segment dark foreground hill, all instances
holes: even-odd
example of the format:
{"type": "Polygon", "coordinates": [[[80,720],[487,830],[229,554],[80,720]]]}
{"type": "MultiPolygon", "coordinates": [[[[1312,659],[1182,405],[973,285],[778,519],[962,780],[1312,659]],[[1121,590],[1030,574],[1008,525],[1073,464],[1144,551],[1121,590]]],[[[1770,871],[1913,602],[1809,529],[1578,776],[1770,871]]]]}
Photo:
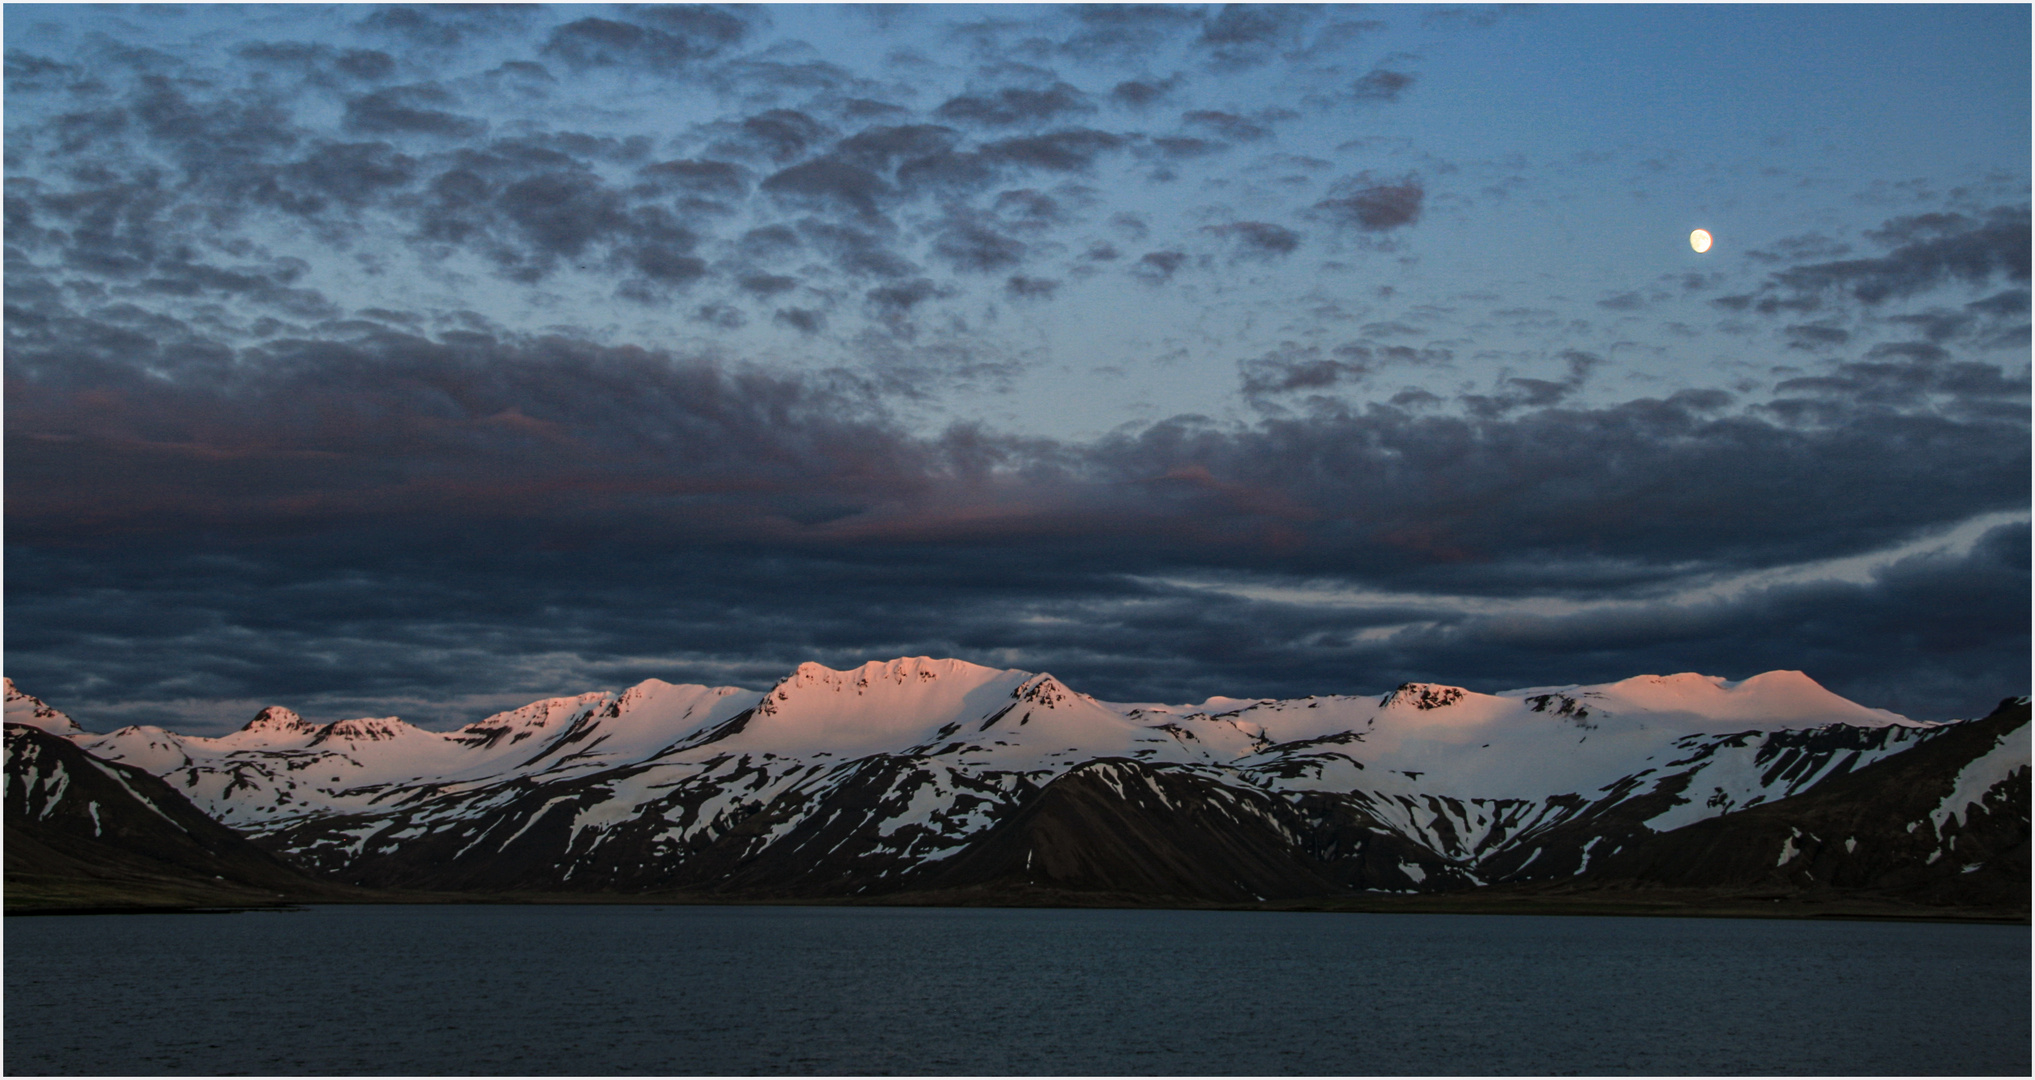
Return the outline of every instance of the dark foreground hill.
{"type": "Polygon", "coordinates": [[[359,891],[309,876],[207,816],[162,780],[137,768],[100,760],[66,740],[26,725],[8,724],[5,729],[5,898],[7,910],[246,906],[347,898],[359,891]]]}

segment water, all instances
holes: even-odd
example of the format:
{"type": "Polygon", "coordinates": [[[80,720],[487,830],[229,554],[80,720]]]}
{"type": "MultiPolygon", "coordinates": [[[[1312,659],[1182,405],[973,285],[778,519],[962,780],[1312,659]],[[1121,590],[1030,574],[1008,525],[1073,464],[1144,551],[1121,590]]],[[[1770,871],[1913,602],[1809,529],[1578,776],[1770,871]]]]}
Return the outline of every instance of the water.
{"type": "Polygon", "coordinates": [[[1607,1073],[2028,1074],[2030,1067],[2030,933],[2026,927],[1631,918],[1059,910],[475,905],[319,907],[299,912],[6,918],[4,1071],[11,1074],[623,1074],[863,1073],[970,1074],[1357,1074],[1607,1073]]]}

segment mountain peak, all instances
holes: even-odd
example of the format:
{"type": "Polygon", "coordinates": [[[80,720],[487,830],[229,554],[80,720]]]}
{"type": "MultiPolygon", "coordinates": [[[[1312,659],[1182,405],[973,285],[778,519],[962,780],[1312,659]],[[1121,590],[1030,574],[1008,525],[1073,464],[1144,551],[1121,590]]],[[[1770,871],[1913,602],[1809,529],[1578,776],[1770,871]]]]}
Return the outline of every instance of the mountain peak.
{"type": "Polygon", "coordinates": [[[460,730],[485,732],[505,729],[517,730],[549,727],[559,722],[568,721],[587,709],[597,707],[609,700],[610,695],[603,691],[590,691],[576,695],[560,696],[534,701],[515,709],[497,713],[466,726],[460,730]]]}
{"type": "Polygon", "coordinates": [[[1464,699],[1468,692],[1460,687],[1414,682],[1406,682],[1380,699],[1380,708],[1390,708],[1396,706],[1409,707],[1419,710],[1430,710],[1454,705],[1464,699]]]}
{"type": "Polygon", "coordinates": [[[1072,690],[1050,673],[1040,673],[1029,678],[1012,692],[1013,699],[1042,706],[1050,709],[1078,697],[1088,697],[1072,690]]]}
{"type": "Polygon", "coordinates": [[[4,678],[4,717],[6,722],[24,724],[61,736],[84,734],[83,730],[67,715],[17,688],[10,678],[4,678]]]}
{"type": "Polygon", "coordinates": [[[1810,690],[1821,693],[1828,693],[1827,689],[1803,671],[1790,669],[1778,669],[1758,674],[1734,684],[1727,684],[1729,688],[1736,689],[1754,688],[1771,689],[1785,688],[1810,690]]]}
{"type": "Polygon", "coordinates": [[[395,717],[363,718],[336,721],[318,730],[317,743],[337,739],[374,742],[395,739],[420,730],[395,717]]]}
{"type": "Polygon", "coordinates": [[[1598,687],[1610,710],[1692,714],[1716,720],[1741,721],[1784,721],[1805,726],[1839,723],[1879,726],[1894,725],[1911,726],[1914,722],[1890,711],[1865,707],[1834,693],[1800,670],[1773,670],[1734,682],[1721,677],[1688,672],[1665,676],[1641,675],[1598,687]]]}
{"type": "Polygon", "coordinates": [[[960,675],[993,673],[994,669],[955,659],[937,659],[924,656],[869,662],[848,670],[836,670],[816,662],[804,662],[772,688],[772,696],[785,701],[790,691],[806,688],[824,688],[839,692],[863,692],[887,684],[902,686],[927,683],[960,675]]]}
{"type": "Polygon", "coordinates": [[[281,706],[267,706],[239,730],[239,731],[285,735],[312,734],[318,730],[317,726],[310,723],[292,710],[281,706]]]}

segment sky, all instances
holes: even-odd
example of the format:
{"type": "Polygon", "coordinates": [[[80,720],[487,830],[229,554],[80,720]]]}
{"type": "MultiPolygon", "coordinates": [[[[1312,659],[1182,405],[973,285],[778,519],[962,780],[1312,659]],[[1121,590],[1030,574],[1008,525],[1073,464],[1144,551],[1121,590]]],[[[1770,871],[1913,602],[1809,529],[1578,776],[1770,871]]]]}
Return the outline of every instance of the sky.
{"type": "Polygon", "coordinates": [[[1692,671],[1733,679],[1796,668],[1855,701],[1929,720],[1975,715],[2030,688],[2030,15],[2027,6],[1118,7],[1114,6],[12,6],[5,13],[5,668],[17,684],[100,730],[131,722],[218,734],[279,703],[320,721],[383,714],[442,729],[542,697],[662,680],[764,688],[805,660],[838,667],[919,654],[1046,672],[1107,701],[1381,693],[1412,679],[1490,691],[1692,671]]]}

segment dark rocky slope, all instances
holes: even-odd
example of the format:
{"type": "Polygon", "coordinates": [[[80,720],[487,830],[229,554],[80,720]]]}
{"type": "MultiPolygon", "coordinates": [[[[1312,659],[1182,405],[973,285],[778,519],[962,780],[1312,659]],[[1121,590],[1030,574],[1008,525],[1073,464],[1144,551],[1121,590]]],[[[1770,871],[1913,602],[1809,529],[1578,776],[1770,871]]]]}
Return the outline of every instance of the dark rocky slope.
{"type": "MultiPolygon", "coordinates": [[[[960,895],[1159,897],[1225,903],[1348,895],[1369,890],[1519,897],[1545,905],[1548,884],[1579,900],[1594,892],[1729,897],[1855,898],[1861,901],[2027,913],[2030,893],[2029,773],[2025,765],[1975,792],[1976,803],[1951,797],[1977,761],[2027,733],[2029,703],[2011,698],[1985,719],[1944,727],[1913,749],[1853,771],[1841,770],[1802,794],[1657,834],[1639,822],[1669,805],[1661,796],[1628,802],[1615,790],[1602,798],[1608,813],[1581,815],[1541,838],[1555,855],[1530,874],[1513,868],[1487,888],[1370,817],[1356,800],[1320,793],[1286,802],[1179,769],[1121,761],[1092,762],[1057,779],[961,855],[907,887],[960,895]]],[[[1769,767],[1784,771],[1794,762],[1783,743],[1769,767]]],[[[1858,738],[1859,732],[1807,732],[1803,739],[1858,738]]]]}
{"type": "Polygon", "coordinates": [[[922,879],[922,887],[994,890],[1020,887],[1172,898],[1191,898],[1233,903],[1340,892],[1339,886],[1320,873],[1298,842],[1306,823],[1290,805],[1255,789],[1229,787],[1182,769],[1156,767],[1120,759],[1089,762],[1058,777],[962,853],[922,879]]]}
{"type": "Polygon", "coordinates": [[[2027,699],[2009,699],[1986,718],[1955,725],[1911,750],[1822,782],[1807,792],[1640,840],[1592,866],[1575,884],[1592,886],[1763,889],[1781,893],[1855,892],[1926,904],[2015,905],[2026,911],[2030,896],[2030,776],[2025,765],[1978,791],[1979,801],[1966,804],[1951,798],[1967,768],[2017,736],[2025,741],[2031,712],[2027,699]]]}
{"type": "Polygon", "coordinates": [[[305,875],[204,814],[162,780],[140,769],[98,759],[67,740],[22,724],[5,725],[7,787],[5,795],[5,901],[7,910],[268,905],[346,895],[345,890],[305,875]]]}

